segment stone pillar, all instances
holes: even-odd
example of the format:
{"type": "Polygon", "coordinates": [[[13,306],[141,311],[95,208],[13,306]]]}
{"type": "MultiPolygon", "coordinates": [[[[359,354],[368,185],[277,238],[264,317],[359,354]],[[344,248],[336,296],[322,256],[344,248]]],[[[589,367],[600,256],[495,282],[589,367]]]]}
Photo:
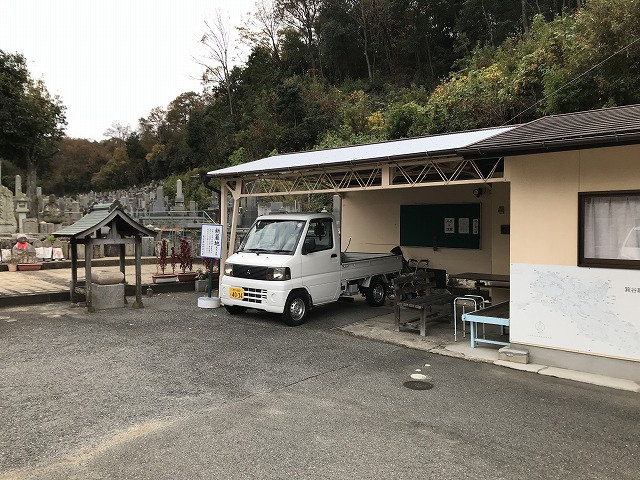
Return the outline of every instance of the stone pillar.
{"type": "Polygon", "coordinates": [[[15,196],[14,194],[15,211],[16,221],[17,219],[18,232],[24,233],[23,226],[23,222],[27,217],[29,213],[29,199],[23,195],[22,191],[21,176],[16,174],[15,181],[15,196]]]}
{"type": "Polygon", "coordinates": [[[15,178],[15,187],[14,196],[17,197],[22,196],[21,181],[21,177],[20,175],[16,175],[15,178]]]}
{"type": "Polygon", "coordinates": [[[184,211],[184,198],[182,190],[182,183],[181,179],[178,179],[176,185],[176,194],[175,201],[174,210],[179,211],[184,211]]]}

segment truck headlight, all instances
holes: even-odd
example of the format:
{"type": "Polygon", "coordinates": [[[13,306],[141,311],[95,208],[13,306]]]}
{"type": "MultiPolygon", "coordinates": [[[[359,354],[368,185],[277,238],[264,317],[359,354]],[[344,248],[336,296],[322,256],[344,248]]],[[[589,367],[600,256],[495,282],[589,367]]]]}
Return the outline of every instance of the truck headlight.
{"type": "Polygon", "coordinates": [[[265,277],[266,280],[281,281],[288,280],[291,278],[290,269],[287,267],[271,267],[273,268],[268,268],[265,277]]]}
{"type": "Polygon", "coordinates": [[[224,274],[228,276],[233,276],[233,264],[225,263],[224,268],[224,274]]]}

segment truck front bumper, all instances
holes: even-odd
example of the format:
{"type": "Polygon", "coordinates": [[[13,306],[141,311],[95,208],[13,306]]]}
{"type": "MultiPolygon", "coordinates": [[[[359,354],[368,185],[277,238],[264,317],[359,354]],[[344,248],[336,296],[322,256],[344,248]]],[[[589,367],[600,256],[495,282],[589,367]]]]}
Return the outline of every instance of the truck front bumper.
{"type": "Polygon", "coordinates": [[[283,313],[288,294],[291,289],[289,282],[272,282],[260,280],[255,280],[223,276],[220,287],[219,293],[221,301],[224,305],[232,305],[261,310],[273,313],[283,313]],[[230,288],[241,288],[243,292],[243,299],[230,298],[230,288]]]}

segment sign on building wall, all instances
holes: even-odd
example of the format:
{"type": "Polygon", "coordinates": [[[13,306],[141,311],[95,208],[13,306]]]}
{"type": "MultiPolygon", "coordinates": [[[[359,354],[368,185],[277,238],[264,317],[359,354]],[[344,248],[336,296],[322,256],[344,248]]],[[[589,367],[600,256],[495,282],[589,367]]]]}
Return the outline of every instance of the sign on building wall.
{"type": "Polygon", "coordinates": [[[511,288],[510,331],[511,342],[640,361],[640,270],[631,270],[524,264],[511,264],[510,284],[511,288]]]}
{"type": "Polygon", "coordinates": [[[200,251],[202,257],[220,259],[222,256],[223,226],[216,224],[203,224],[201,230],[201,244],[200,251]]]}

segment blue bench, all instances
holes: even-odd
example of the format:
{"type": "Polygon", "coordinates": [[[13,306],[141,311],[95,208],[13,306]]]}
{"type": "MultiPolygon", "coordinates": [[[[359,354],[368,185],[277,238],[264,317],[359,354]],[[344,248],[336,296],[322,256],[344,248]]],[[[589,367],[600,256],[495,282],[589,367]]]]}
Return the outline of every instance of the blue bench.
{"type": "Polygon", "coordinates": [[[478,343],[497,344],[497,345],[510,346],[509,342],[487,339],[482,337],[478,339],[477,330],[477,324],[486,324],[499,325],[502,327],[509,327],[509,302],[507,301],[492,306],[467,313],[462,315],[462,320],[470,322],[471,347],[475,348],[478,343]]]}

